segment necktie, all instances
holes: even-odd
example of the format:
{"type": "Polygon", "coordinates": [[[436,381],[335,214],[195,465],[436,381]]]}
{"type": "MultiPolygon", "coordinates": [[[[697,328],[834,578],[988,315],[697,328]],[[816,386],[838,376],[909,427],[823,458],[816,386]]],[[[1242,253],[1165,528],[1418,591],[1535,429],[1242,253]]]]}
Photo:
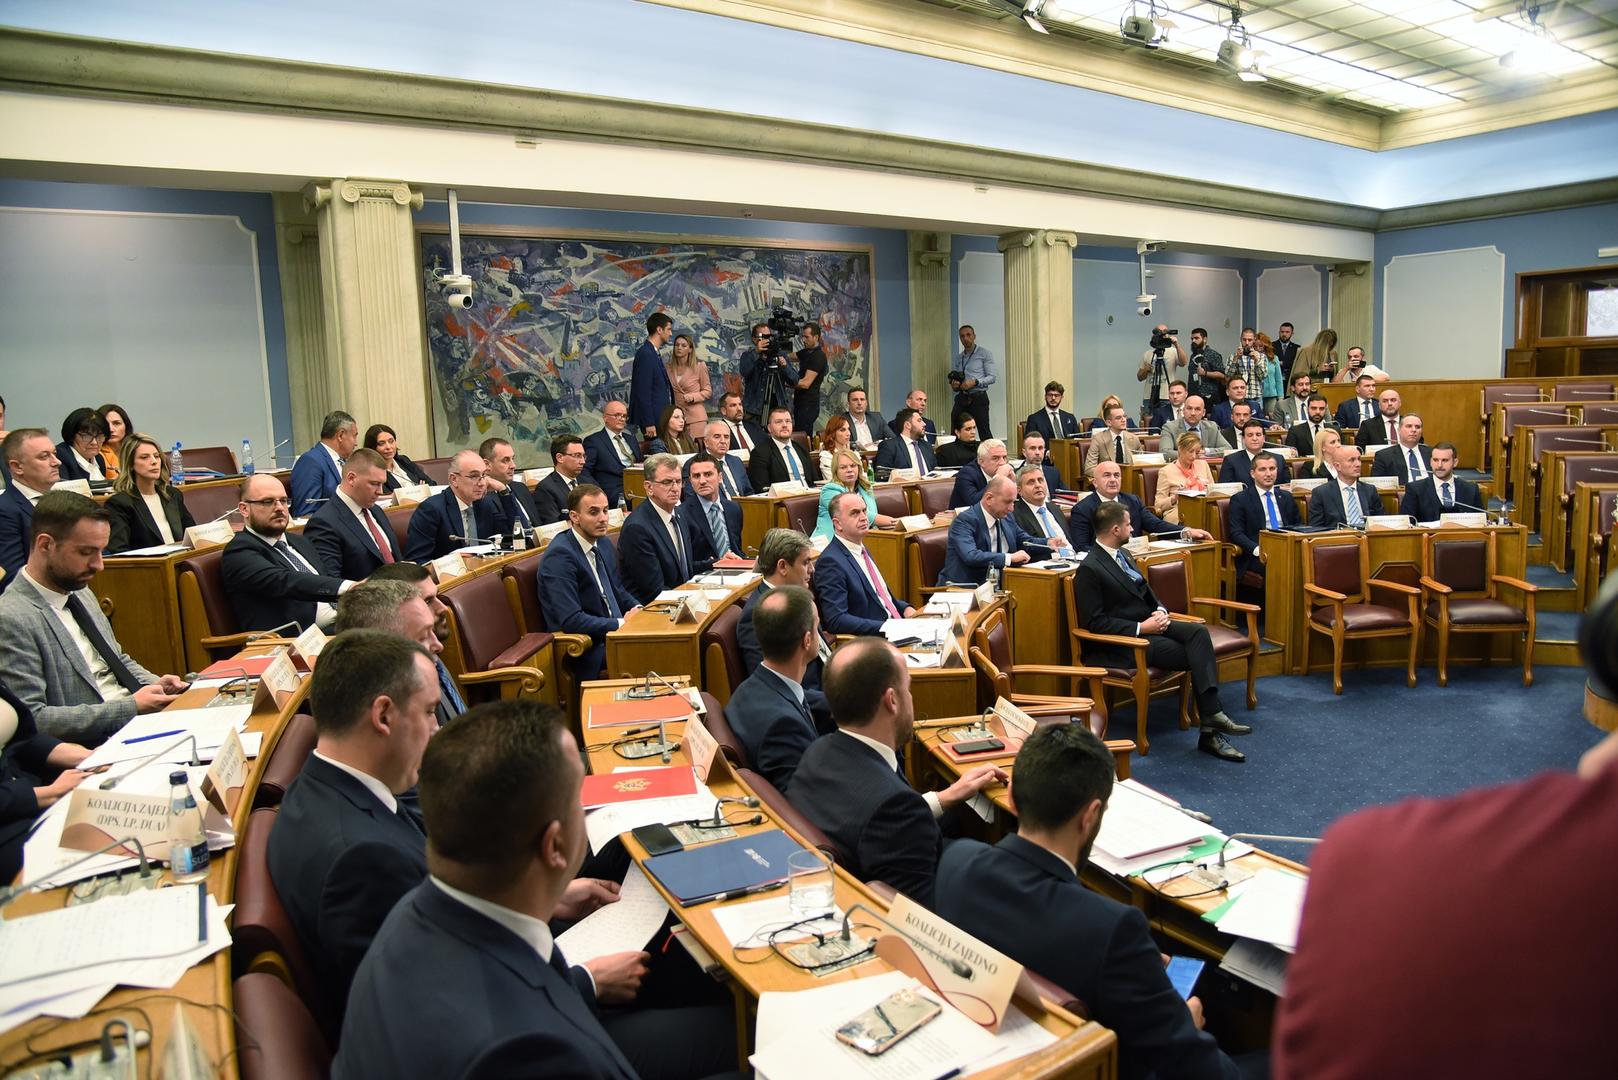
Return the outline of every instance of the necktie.
{"type": "Polygon", "coordinates": [[[92,619],[79,593],[69,593],[66,605],[74,620],[120,685],[131,694],[137,692],[143,685],[125,663],[92,619]]]}
{"type": "Polygon", "coordinates": [[[1357,486],[1343,487],[1343,498],[1345,510],[1346,523],[1352,527],[1361,527],[1365,521],[1364,514],[1357,495],[1357,486]]]}
{"type": "Polygon", "coordinates": [[[753,449],[750,439],[748,438],[744,424],[732,424],[732,430],[736,443],[741,447],[750,451],[753,449]]]}
{"type": "Polygon", "coordinates": [[[617,451],[623,463],[627,466],[633,464],[634,460],[634,456],[622,433],[618,432],[612,437],[616,445],[617,451]]]}
{"type": "Polygon", "coordinates": [[[423,824],[407,807],[403,802],[396,802],[395,815],[406,823],[412,830],[421,835],[425,835],[423,824]]]}
{"type": "Polygon", "coordinates": [[[622,608],[618,603],[613,589],[609,588],[595,549],[593,547],[586,552],[589,565],[598,585],[598,589],[607,607],[609,614],[616,619],[621,619],[623,615],[622,608]]]}
{"type": "Polygon", "coordinates": [[[737,497],[739,493],[737,489],[730,470],[722,460],[720,472],[722,482],[721,487],[724,494],[730,497],[737,497]]]}
{"type": "Polygon", "coordinates": [[[462,536],[465,543],[474,543],[477,538],[474,516],[470,508],[462,508],[461,512],[463,532],[462,536]]]}
{"type": "Polygon", "coordinates": [[[991,542],[992,550],[996,553],[1004,553],[1006,549],[1001,524],[998,520],[990,517],[988,523],[991,536],[991,542]]]}
{"type": "Polygon", "coordinates": [[[1036,511],[1048,538],[1054,538],[1061,535],[1046,506],[1042,505],[1036,511]]]}
{"type": "Polygon", "coordinates": [[[917,472],[918,476],[924,475],[926,471],[922,465],[919,456],[919,452],[914,441],[910,440],[906,440],[913,469],[917,472]]]}
{"type": "Polygon", "coordinates": [[[1319,424],[1311,424],[1311,449],[1313,450],[1319,434],[1319,424]]]}
{"type": "Polygon", "coordinates": [[[802,483],[803,477],[794,448],[789,444],[785,447],[781,447],[780,451],[787,464],[790,477],[793,481],[802,483]]]}
{"type": "Polygon", "coordinates": [[[898,619],[900,615],[886,588],[885,584],[868,551],[862,545],[860,552],[870,579],[877,594],[891,618],[898,619]]]}
{"type": "Polygon", "coordinates": [[[730,547],[728,534],[720,504],[716,501],[706,503],[706,512],[715,544],[716,555],[721,557],[728,552],[730,547]]]}
{"type": "Polygon", "coordinates": [[[673,544],[677,563],[682,581],[689,579],[690,573],[681,538],[680,520],[677,513],[672,514],[668,523],[671,540],[673,544]]]}
{"type": "Polygon", "coordinates": [[[1264,495],[1268,527],[1273,530],[1278,530],[1282,526],[1275,499],[1273,488],[1266,491],[1264,495]]]}
{"type": "Polygon", "coordinates": [[[1407,451],[1409,470],[1409,479],[1413,481],[1420,478],[1422,473],[1422,466],[1414,448],[1409,448],[1407,451]]]}
{"type": "Polygon", "coordinates": [[[1054,410],[1049,413],[1051,429],[1054,438],[1062,437],[1063,433],[1063,429],[1060,422],[1059,414],[1054,410]]]}
{"type": "Polygon", "coordinates": [[[1360,418],[1362,422],[1371,419],[1372,415],[1371,410],[1371,405],[1369,399],[1361,399],[1360,404],[1360,418]]]}
{"type": "Polygon", "coordinates": [[[1385,426],[1387,430],[1387,441],[1390,443],[1397,443],[1397,434],[1394,421],[1388,418],[1385,422],[1385,426]]]}
{"type": "Polygon", "coordinates": [[[299,555],[290,546],[284,538],[278,540],[272,545],[292,568],[301,572],[314,573],[313,568],[299,555]]]}
{"type": "Polygon", "coordinates": [[[1441,494],[1441,501],[1444,506],[1449,506],[1453,505],[1453,499],[1451,493],[1451,486],[1449,480],[1442,483],[1441,494]]]}
{"type": "Polygon", "coordinates": [[[376,544],[381,558],[385,564],[390,564],[395,561],[390,547],[370,511],[361,511],[373,540],[376,544]]]}
{"type": "Polygon", "coordinates": [[[441,692],[441,704],[445,705],[452,716],[459,716],[466,708],[464,700],[461,696],[450,674],[442,661],[435,658],[441,692]]]}
{"type": "Polygon", "coordinates": [[[1144,581],[1143,577],[1135,567],[1127,552],[1121,546],[1116,552],[1118,564],[1133,582],[1140,583],[1144,581]]]}
{"type": "MultiPolygon", "coordinates": [[[[532,524],[521,501],[514,493],[510,493],[510,497],[522,526],[526,529],[532,524]]],[[[522,482],[514,478],[512,484],[522,482]]]]}
{"type": "Polygon", "coordinates": [[[1124,441],[1122,435],[1115,435],[1114,446],[1115,444],[1114,457],[1115,462],[1121,465],[1125,463],[1124,452],[1124,441]]]}

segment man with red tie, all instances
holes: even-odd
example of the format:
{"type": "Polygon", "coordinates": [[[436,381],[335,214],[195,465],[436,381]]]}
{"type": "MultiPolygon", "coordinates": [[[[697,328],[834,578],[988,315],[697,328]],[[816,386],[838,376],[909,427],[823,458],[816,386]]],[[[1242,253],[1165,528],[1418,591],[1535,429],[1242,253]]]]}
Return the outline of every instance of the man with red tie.
{"type": "Polygon", "coordinates": [[[829,509],[835,534],[816,564],[812,582],[826,630],[834,634],[879,635],[885,620],[913,616],[914,610],[901,599],[895,598],[863,543],[869,524],[864,496],[856,492],[848,492],[834,498],[829,509]]]}
{"type": "Polygon", "coordinates": [[[1397,443],[1402,418],[1400,412],[1402,402],[1398,391],[1389,389],[1382,392],[1378,397],[1379,415],[1361,424],[1356,435],[1355,444],[1362,448],[1372,445],[1385,445],[1397,443]]]}

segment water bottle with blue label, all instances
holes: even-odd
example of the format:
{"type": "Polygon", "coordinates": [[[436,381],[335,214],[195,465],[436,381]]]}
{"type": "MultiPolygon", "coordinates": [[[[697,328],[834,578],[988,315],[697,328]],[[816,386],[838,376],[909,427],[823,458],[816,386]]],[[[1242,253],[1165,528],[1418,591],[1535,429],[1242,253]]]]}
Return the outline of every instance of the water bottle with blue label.
{"type": "Polygon", "coordinates": [[[174,770],[169,777],[171,786],[168,836],[169,840],[168,856],[172,880],[178,884],[188,884],[203,880],[209,873],[210,856],[203,816],[192,793],[186,770],[174,770]]]}
{"type": "Polygon", "coordinates": [[[181,443],[177,441],[170,454],[171,481],[175,484],[182,484],[185,478],[184,473],[184,466],[181,443]]]}
{"type": "Polygon", "coordinates": [[[250,439],[244,438],[242,442],[240,465],[240,470],[243,475],[250,476],[255,472],[255,467],[250,439]]]}

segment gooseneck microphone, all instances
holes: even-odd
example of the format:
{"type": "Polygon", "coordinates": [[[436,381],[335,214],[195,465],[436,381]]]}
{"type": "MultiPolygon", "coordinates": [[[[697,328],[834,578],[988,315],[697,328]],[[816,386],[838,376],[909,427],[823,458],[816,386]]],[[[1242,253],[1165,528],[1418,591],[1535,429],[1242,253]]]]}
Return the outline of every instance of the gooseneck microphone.
{"type": "Polygon", "coordinates": [[[0,908],[7,906],[27,893],[58,878],[68,871],[100,855],[121,847],[134,846],[139,860],[139,874],[142,879],[151,878],[153,871],[143,845],[138,837],[132,835],[108,843],[95,851],[89,852],[72,862],[18,885],[0,890],[0,908]]]}

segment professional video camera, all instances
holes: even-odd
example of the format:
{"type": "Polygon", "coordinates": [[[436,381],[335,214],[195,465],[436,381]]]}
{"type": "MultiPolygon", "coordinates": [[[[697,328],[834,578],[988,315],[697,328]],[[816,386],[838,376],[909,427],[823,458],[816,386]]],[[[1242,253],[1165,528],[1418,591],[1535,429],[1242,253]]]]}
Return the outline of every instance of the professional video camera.
{"type": "Polygon", "coordinates": [[[1154,332],[1150,340],[1150,346],[1153,350],[1161,352],[1171,347],[1174,343],[1172,339],[1180,332],[1174,329],[1169,329],[1161,334],[1154,332]]]}
{"type": "Polygon", "coordinates": [[[802,319],[794,313],[784,308],[774,308],[766,321],[772,332],[768,347],[763,354],[763,358],[770,359],[785,355],[790,356],[794,353],[793,344],[801,333],[804,324],[802,319]]]}

